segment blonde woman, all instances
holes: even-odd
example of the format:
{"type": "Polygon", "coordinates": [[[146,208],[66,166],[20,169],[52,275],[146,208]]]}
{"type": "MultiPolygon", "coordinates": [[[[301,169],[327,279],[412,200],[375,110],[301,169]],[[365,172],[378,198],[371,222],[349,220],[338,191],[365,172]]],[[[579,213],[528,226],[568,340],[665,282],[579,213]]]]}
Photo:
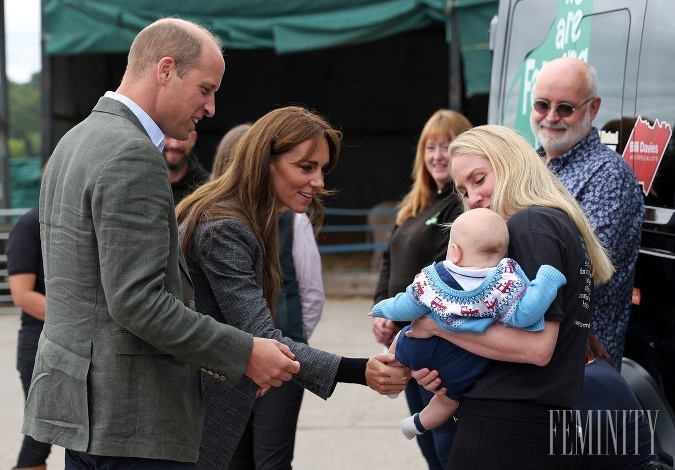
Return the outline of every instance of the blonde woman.
{"type": "MultiPolygon", "coordinates": [[[[500,126],[479,126],[461,135],[449,146],[450,172],[466,209],[489,208],[507,220],[510,237],[509,256],[516,260],[528,276],[534,276],[540,265],[549,264],[563,273],[568,280],[545,315],[545,329],[540,332],[529,332],[496,325],[489,327],[483,335],[453,334],[435,327],[433,322],[422,319],[413,323],[411,337],[440,336],[475,354],[498,361],[464,395],[457,414],[459,422],[447,468],[475,469],[574,468],[575,456],[561,446],[572,442],[563,418],[569,423],[571,413],[566,413],[582,396],[586,342],[591,316],[594,284],[608,281],[614,269],[576,201],[545,166],[531,146],[514,131],[500,126]]],[[[431,390],[438,386],[438,380],[423,371],[414,374],[431,390]]]]}
{"type": "MultiPolygon", "coordinates": [[[[448,145],[457,136],[472,126],[468,119],[458,112],[446,109],[439,109],[425,123],[419,138],[412,173],[413,185],[400,204],[395,227],[390,240],[388,249],[384,252],[378,283],[374,296],[374,304],[404,291],[416,274],[433,262],[445,259],[449,235],[442,225],[453,221],[462,211],[461,203],[455,194],[448,168],[448,145]]],[[[428,433],[418,436],[417,442],[430,470],[444,469],[455,425],[451,420],[428,433]]],[[[373,318],[373,332],[377,341],[389,348],[395,334],[408,323],[392,321],[384,318],[373,318]]],[[[406,390],[406,397],[411,414],[420,412],[431,400],[432,394],[412,381],[406,390]]]]}

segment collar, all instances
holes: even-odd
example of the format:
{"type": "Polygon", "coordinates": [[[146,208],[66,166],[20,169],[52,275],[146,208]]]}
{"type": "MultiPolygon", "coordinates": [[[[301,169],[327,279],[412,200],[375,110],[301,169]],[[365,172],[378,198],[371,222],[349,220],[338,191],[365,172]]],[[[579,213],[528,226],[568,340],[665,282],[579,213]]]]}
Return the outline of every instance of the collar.
{"type": "Polygon", "coordinates": [[[159,150],[161,152],[164,146],[164,135],[162,131],[147,113],[131,99],[119,93],[111,91],[107,91],[104,96],[118,101],[127,106],[130,110],[139,120],[153,143],[159,150]]]}

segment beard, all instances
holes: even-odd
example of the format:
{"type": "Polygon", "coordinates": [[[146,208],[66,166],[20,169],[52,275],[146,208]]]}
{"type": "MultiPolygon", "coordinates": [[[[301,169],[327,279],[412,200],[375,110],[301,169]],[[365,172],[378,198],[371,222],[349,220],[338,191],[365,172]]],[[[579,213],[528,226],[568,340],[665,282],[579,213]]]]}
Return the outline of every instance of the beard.
{"type": "Polygon", "coordinates": [[[173,171],[181,169],[186,165],[188,164],[189,159],[189,155],[186,155],[185,157],[180,160],[176,162],[169,162],[165,157],[165,162],[168,169],[173,171]]]}
{"type": "Polygon", "coordinates": [[[576,123],[571,125],[566,125],[562,123],[552,124],[543,119],[538,123],[534,121],[532,113],[530,119],[531,130],[547,154],[551,154],[562,155],[568,151],[587,136],[592,128],[592,121],[589,109],[586,109],[583,118],[576,123]],[[547,129],[562,129],[566,131],[561,134],[553,134],[548,132],[547,129]]]}

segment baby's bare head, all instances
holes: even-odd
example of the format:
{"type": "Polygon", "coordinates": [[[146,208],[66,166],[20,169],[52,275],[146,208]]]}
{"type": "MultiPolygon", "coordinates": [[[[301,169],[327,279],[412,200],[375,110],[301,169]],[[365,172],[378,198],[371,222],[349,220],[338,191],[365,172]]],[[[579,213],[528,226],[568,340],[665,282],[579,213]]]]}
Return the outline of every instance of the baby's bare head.
{"type": "Polygon", "coordinates": [[[490,266],[496,266],[501,259],[507,256],[507,252],[509,241],[509,236],[506,222],[495,212],[486,208],[476,208],[463,213],[452,223],[449,243],[458,245],[462,252],[462,259],[467,263],[474,265],[479,261],[481,265],[490,266]]]}

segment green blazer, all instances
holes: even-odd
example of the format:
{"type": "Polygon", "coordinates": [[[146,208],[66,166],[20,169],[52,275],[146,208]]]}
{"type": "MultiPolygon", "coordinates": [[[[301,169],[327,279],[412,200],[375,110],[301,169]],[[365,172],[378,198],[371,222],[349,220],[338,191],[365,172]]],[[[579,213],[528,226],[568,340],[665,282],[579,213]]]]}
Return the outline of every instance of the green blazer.
{"type": "Polygon", "coordinates": [[[40,216],[47,296],[46,322],[41,335],[32,382],[25,408],[23,432],[41,442],[49,442],[72,450],[107,456],[128,456],[191,462],[197,461],[203,415],[199,368],[205,369],[228,385],[235,385],[243,373],[252,349],[252,336],[194,311],[193,289],[180,248],[172,194],[164,159],[132,112],[117,100],[102,96],[91,115],[64,136],[55,149],[44,175],[40,196],[40,216]]]}

